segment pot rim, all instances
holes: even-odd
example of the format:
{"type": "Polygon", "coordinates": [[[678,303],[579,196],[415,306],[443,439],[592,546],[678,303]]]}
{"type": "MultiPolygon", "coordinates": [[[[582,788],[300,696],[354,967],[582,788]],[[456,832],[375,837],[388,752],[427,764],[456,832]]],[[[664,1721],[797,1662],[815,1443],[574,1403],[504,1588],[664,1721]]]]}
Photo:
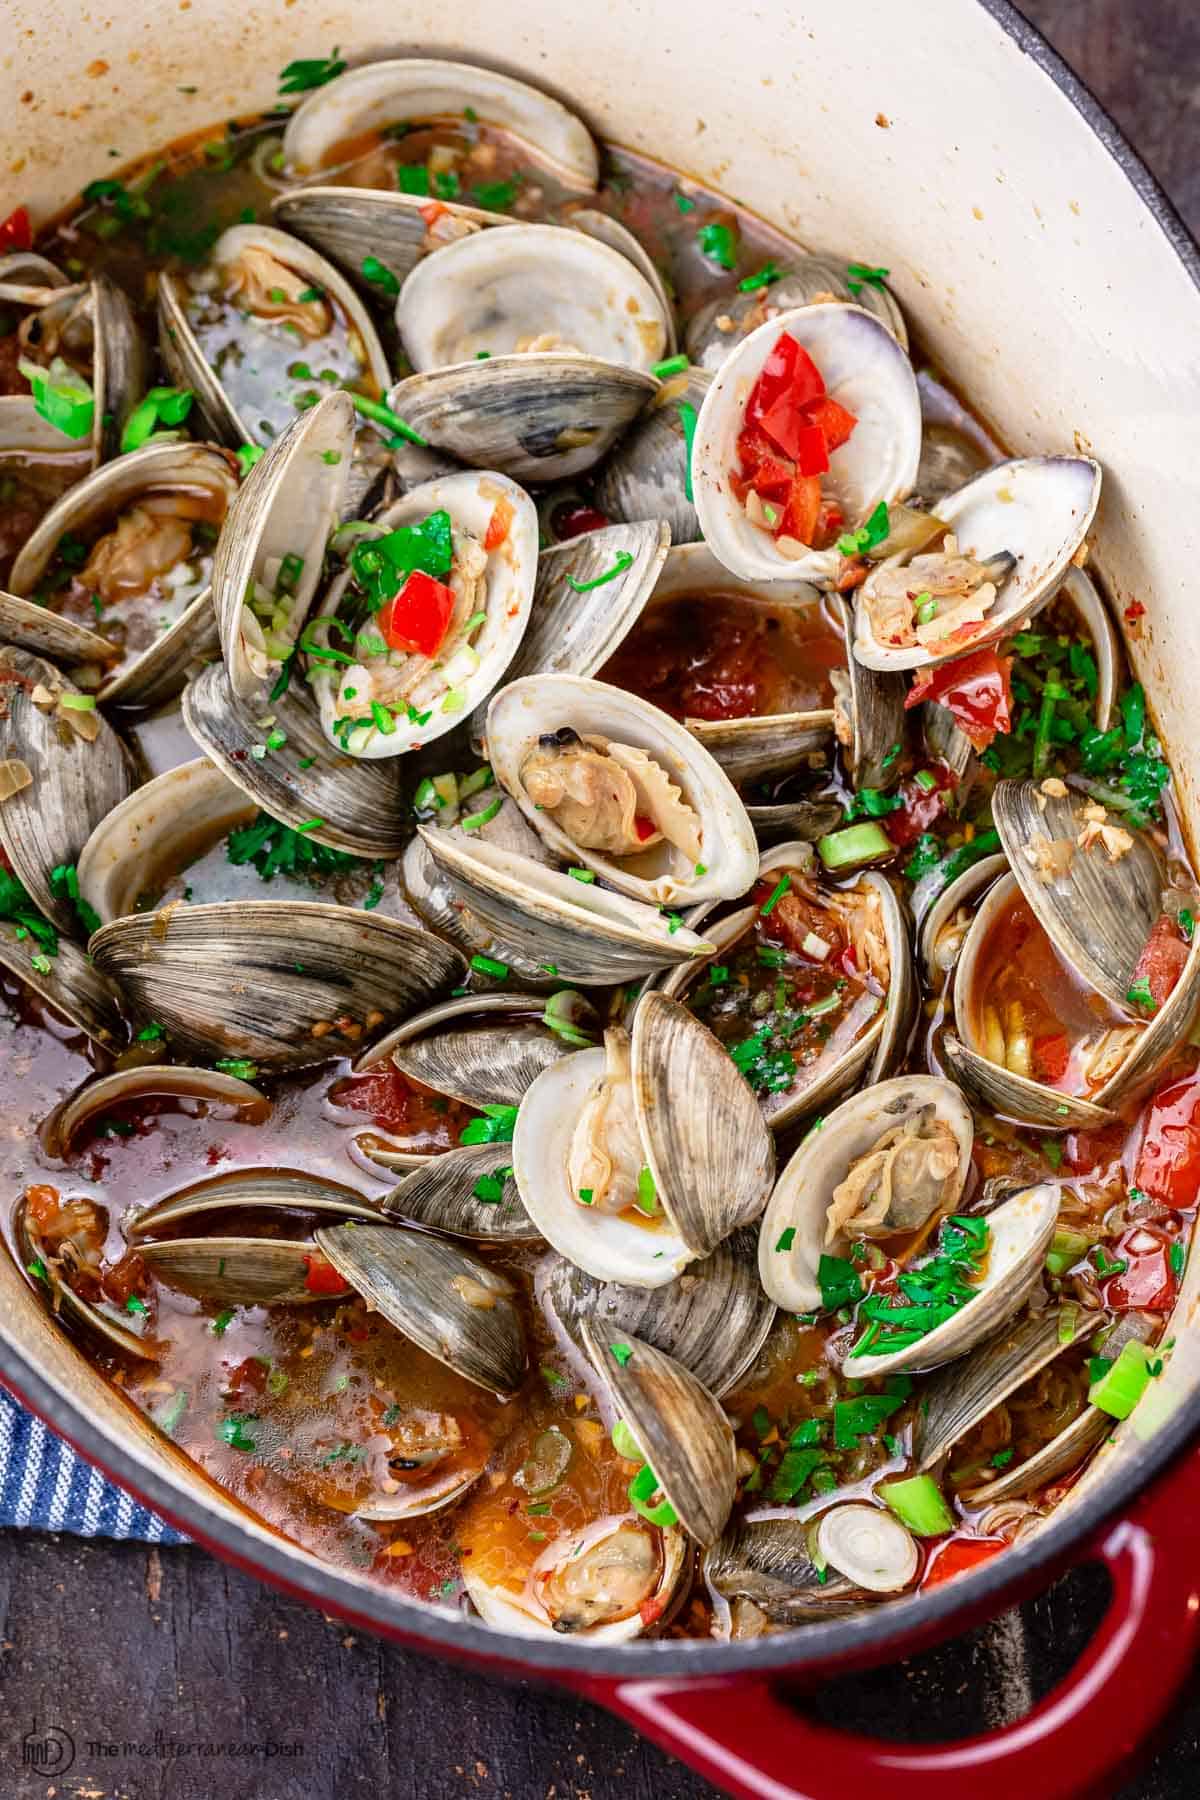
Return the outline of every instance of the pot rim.
{"type": "MultiPolygon", "coordinates": [[[[833,1664],[880,1662],[899,1645],[934,1642],[999,1608],[1070,1563],[1070,1552],[1149,1484],[1200,1429],[1200,1391],[1190,1397],[1144,1446],[1138,1462],[1098,1482],[1094,1490],[1019,1546],[927,1594],[891,1602],[847,1618],[810,1624],[776,1636],[738,1642],[707,1640],[644,1640],[618,1647],[589,1647],[555,1635],[542,1639],[509,1637],[464,1617],[444,1615],[380,1586],[369,1590],[331,1566],[299,1563],[283,1538],[264,1543],[231,1521],[221,1520],[192,1494],[179,1491],[153,1469],[137,1463],[132,1481],[123,1466],[120,1446],[28,1362],[6,1331],[0,1327],[0,1381],[84,1456],[199,1543],[275,1586],[381,1634],[423,1644],[462,1660],[521,1668],[548,1677],[622,1677],[709,1676],[783,1670],[816,1672],[833,1664]]],[[[1091,91],[1010,0],[976,0],[1011,41],[1052,81],[1126,177],[1196,288],[1200,291],[1200,247],[1161,186],[1091,91]]]]}

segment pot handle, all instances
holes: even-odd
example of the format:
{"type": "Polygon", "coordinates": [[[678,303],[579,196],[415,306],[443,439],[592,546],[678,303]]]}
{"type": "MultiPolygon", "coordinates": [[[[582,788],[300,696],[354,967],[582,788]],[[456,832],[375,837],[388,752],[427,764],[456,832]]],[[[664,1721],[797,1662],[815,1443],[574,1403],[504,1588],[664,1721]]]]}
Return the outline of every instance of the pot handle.
{"type": "Polygon", "coordinates": [[[1195,1553],[1195,1521],[1200,1511],[1200,1452],[1188,1452],[1123,1517],[1100,1528],[1072,1561],[1100,1561],[1112,1580],[1112,1597],[1095,1639],[1062,1682],[1024,1718],[998,1731],[954,1742],[912,1744],[861,1737],[806,1718],[785,1690],[786,1676],[625,1680],[596,1678],[580,1684],[586,1695],[614,1711],[738,1800],[840,1800],[877,1791],[897,1800],[993,1800],[1028,1794],[1043,1800],[1078,1800],[1112,1793],[1119,1774],[1165,1718],[1200,1649],[1200,1572],[1195,1553]]]}

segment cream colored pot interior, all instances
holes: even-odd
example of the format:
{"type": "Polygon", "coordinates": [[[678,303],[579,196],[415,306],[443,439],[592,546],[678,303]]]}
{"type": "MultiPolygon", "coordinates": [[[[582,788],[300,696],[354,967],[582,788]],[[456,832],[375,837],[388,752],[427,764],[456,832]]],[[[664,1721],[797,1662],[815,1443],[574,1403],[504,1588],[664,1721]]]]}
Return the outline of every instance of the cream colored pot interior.
{"type": "MultiPolygon", "coordinates": [[[[0,136],[8,208],[25,200],[40,222],[91,179],[182,134],[275,103],[275,72],[293,58],[340,51],[352,60],[416,50],[486,62],[557,90],[603,135],[658,156],[735,197],[815,246],[852,249],[891,269],[890,283],[930,349],[1016,452],[1083,448],[1102,459],[1106,477],[1094,555],[1118,608],[1137,598],[1148,611],[1131,653],[1169,747],[1194,841],[1198,824],[1200,620],[1194,589],[1200,554],[1200,518],[1191,488],[1200,459],[1200,295],[1158,221],[1066,96],[984,8],[967,0],[818,0],[745,9],[703,0],[629,0],[605,7],[551,6],[544,0],[462,0],[454,7],[385,6],[374,0],[280,0],[249,8],[240,0],[122,0],[118,8],[83,0],[7,0],[0,136]]],[[[50,1327],[7,1259],[0,1259],[0,1330],[35,1368],[119,1444],[119,1457],[180,1481],[171,1452],[50,1327]]],[[[1128,1457],[1177,1406],[1200,1365],[1190,1328],[1200,1282],[1200,1259],[1193,1258],[1177,1323],[1178,1349],[1121,1443],[1104,1449],[1085,1486],[1128,1457]]],[[[212,1508],[246,1532],[246,1554],[269,1536],[205,1482],[212,1508]]]]}

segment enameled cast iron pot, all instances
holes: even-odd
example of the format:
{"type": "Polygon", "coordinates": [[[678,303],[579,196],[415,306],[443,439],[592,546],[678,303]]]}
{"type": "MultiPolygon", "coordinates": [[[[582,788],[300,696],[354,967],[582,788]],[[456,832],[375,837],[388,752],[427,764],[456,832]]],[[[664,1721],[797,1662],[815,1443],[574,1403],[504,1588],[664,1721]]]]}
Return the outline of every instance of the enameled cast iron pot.
{"type": "MultiPolygon", "coordinates": [[[[1200,840],[1200,610],[1195,601],[1200,515],[1190,488],[1200,464],[1200,254],[1154,182],[1089,95],[1005,0],[626,0],[591,8],[539,0],[300,0],[248,9],[243,0],[6,0],[8,53],[0,77],[0,149],[11,189],[0,213],[23,199],[44,219],[97,173],[186,132],[275,103],[275,72],[292,58],[340,51],[353,59],[416,51],[480,60],[556,89],[606,137],[665,158],[818,245],[851,248],[882,264],[929,347],[1017,453],[1079,445],[1104,459],[1106,492],[1095,534],[1096,560],[1120,609],[1139,598],[1148,610],[1130,651],[1170,747],[1191,838],[1200,840]]],[[[884,1783],[890,1800],[971,1794],[972,1800],[1054,1799],[1109,1791],[1190,1670],[1200,1634],[1200,1559],[1193,1550],[1200,1463],[1192,1441],[1200,1425],[1200,1257],[1192,1257],[1173,1327],[1178,1343],[1163,1379],[1071,1497],[1033,1541],[933,1593],[792,1634],[743,1643],[647,1642],[591,1651],[569,1639],[506,1640],[464,1620],[440,1618],[280,1541],[172,1453],[51,1324],[6,1257],[0,1259],[0,1376],[87,1457],[216,1553],[360,1627],[470,1661],[562,1683],[617,1710],[729,1791],[761,1800],[848,1800],[884,1783]],[[1061,1686],[1019,1725],[967,1743],[912,1746],[870,1743],[814,1725],[786,1702],[833,1672],[892,1660],[990,1616],[1086,1558],[1106,1564],[1114,1592],[1097,1640],[1061,1686]]]]}

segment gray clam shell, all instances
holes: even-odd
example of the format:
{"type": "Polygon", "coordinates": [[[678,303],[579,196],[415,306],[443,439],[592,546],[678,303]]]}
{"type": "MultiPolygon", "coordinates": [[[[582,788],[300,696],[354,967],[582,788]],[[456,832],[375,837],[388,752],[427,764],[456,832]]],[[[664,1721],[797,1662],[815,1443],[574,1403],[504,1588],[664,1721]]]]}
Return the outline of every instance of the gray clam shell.
{"type": "Polygon", "coordinates": [[[659,519],[669,526],[673,544],[701,541],[702,534],[695,508],[687,493],[686,442],[680,403],[691,405],[698,414],[713,377],[704,371],[694,368],[666,381],[597,473],[594,485],[596,504],[613,520],[659,519]]]}

